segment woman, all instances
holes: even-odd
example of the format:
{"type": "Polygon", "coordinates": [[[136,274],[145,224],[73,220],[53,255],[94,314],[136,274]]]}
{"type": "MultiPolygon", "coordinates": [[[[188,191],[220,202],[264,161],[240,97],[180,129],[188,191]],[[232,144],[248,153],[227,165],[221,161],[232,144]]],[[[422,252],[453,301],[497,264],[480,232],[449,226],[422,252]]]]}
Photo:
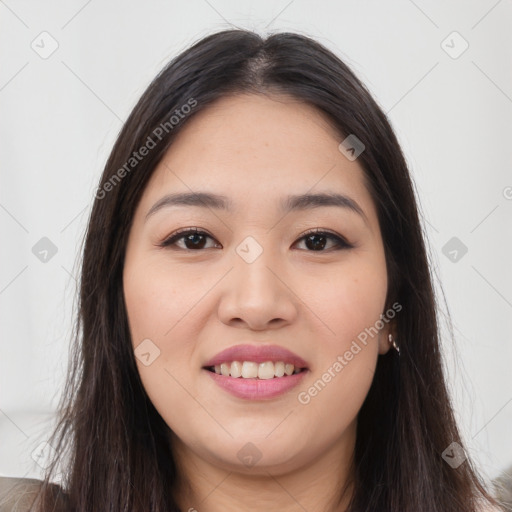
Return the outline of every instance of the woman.
{"type": "Polygon", "coordinates": [[[206,37],[174,59],[152,82],[124,125],[101,178],[87,232],[82,271],[77,345],[64,400],[60,424],[51,443],[60,457],[50,469],[35,504],[38,511],[51,510],[56,499],[65,510],[158,511],[273,510],[443,512],[487,510],[494,503],[462,447],[442,372],[435,301],[412,182],[400,146],[383,112],[347,66],[317,42],[298,34],[280,33],[264,39],[249,31],[229,30],[206,37]],[[65,475],[60,496],[48,483],[59,468],[65,475]]]}

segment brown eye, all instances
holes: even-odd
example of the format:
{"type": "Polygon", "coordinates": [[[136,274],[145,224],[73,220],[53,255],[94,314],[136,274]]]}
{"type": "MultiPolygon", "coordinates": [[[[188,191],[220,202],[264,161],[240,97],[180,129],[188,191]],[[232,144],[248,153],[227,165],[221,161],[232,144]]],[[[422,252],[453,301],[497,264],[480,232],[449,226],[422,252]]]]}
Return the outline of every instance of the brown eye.
{"type": "MultiPolygon", "coordinates": [[[[207,239],[215,240],[211,236],[204,232],[197,229],[186,229],[173,234],[163,242],[162,241],[161,247],[170,247],[174,246],[181,249],[188,250],[199,250],[212,247],[213,246],[207,247],[207,239]]],[[[214,244],[213,247],[214,247],[220,244],[214,244]]]]}
{"type": "MultiPolygon", "coordinates": [[[[191,229],[187,228],[174,233],[160,244],[161,247],[166,247],[184,250],[197,251],[210,248],[222,247],[219,243],[207,233],[196,228],[191,229]],[[212,240],[215,243],[208,245],[208,239],[212,240]]],[[[316,229],[305,234],[299,241],[303,241],[308,252],[327,252],[331,250],[351,249],[353,246],[341,237],[329,232],[316,229]]]]}
{"type": "Polygon", "coordinates": [[[339,236],[329,232],[317,230],[313,231],[308,233],[301,238],[300,241],[304,240],[307,250],[318,252],[327,252],[323,250],[331,243],[327,250],[333,249],[334,250],[346,249],[354,247],[339,236]]]}
{"type": "Polygon", "coordinates": [[[305,239],[306,246],[308,249],[315,250],[320,250],[324,249],[327,244],[327,238],[329,238],[323,235],[315,234],[313,235],[308,235],[305,239]]]}

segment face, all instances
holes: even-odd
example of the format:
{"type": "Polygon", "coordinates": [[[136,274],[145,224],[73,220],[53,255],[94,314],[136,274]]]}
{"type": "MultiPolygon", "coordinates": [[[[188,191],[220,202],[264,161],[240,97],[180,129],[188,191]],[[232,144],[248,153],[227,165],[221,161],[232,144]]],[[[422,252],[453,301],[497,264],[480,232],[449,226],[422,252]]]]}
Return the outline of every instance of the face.
{"type": "Polygon", "coordinates": [[[391,323],[382,322],[388,285],[384,251],[375,206],[364,183],[362,166],[346,158],[338,148],[341,139],[318,110],[284,96],[238,95],[217,101],[186,124],[151,177],[135,213],[127,247],[123,279],[126,307],[139,373],[148,396],[172,432],[173,447],[178,451],[230,470],[284,472],[302,467],[326,453],[348,451],[353,447],[357,415],[372,382],[378,356],[389,349],[387,338],[391,323]],[[193,193],[223,196],[211,199],[172,201],[171,195],[193,193]],[[322,194],[343,196],[336,201],[322,201],[322,194]],[[317,195],[297,201],[294,196],[317,195]],[[216,355],[234,347],[237,351],[216,355]]]}

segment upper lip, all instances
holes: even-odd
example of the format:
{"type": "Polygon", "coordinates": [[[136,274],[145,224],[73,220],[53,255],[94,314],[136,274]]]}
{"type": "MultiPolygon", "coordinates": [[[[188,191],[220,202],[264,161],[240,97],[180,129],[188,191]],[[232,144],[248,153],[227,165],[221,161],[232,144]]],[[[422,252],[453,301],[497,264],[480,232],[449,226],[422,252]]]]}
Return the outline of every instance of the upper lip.
{"type": "Polygon", "coordinates": [[[241,361],[250,361],[260,363],[269,361],[276,362],[280,361],[293,364],[297,368],[307,368],[308,364],[300,357],[289,350],[283,347],[275,345],[256,345],[243,344],[230,347],[218,353],[204,364],[204,368],[219,365],[224,362],[241,361]]]}

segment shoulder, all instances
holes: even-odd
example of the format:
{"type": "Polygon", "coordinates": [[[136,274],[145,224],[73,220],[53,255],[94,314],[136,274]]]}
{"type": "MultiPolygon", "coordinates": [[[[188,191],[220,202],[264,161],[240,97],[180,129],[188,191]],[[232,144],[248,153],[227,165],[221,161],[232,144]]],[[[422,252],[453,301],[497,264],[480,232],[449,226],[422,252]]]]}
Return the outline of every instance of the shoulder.
{"type": "Polygon", "coordinates": [[[486,504],[487,505],[483,505],[479,510],[479,512],[502,512],[504,511],[500,508],[497,508],[494,506],[486,504]]]}
{"type": "MultiPolygon", "coordinates": [[[[0,477],[0,512],[28,512],[35,500],[42,487],[43,482],[41,480],[25,478],[0,477]]],[[[52,484],[55,497],[59,494],[60,488],[57,484],[52,484]]]]}
{"type": "Polygon", "coordinates": [[[14,512],[28,510],[34,501],[41,487],[42,482],[40,480],[20,478],[0,477],[0,512],[14,512]]]}

